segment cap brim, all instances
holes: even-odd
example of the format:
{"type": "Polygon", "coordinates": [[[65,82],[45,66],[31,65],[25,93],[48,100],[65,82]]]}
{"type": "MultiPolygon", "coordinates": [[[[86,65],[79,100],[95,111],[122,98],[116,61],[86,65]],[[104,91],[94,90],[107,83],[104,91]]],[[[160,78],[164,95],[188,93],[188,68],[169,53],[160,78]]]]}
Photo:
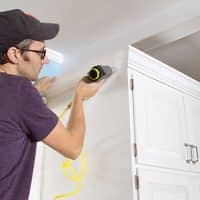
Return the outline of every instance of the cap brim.
{"type": "Polygon", "coordinates": [[[38,29],[37,32],[33,33],[32,35],[32,39],[39,40],[39,41],[52,39],[58,34],[59,30],[59,24],[49,23],[41,23],[38,25],[38,29]]]}

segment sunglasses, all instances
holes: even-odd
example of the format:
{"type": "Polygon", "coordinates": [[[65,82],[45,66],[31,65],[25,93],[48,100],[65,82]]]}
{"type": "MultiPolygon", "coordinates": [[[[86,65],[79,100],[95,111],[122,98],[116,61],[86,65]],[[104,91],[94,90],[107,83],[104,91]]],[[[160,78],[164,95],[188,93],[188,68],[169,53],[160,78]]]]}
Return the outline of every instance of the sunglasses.
{"type": "Polygon", "coordinates": [[[46,49],[40,50],[36,50],[21,48],[17,48],[19,49],[23,52],[24,51],[34,52],[40,55],[41,60],[44,60],[46,55],[47,50],[46,49]]]}

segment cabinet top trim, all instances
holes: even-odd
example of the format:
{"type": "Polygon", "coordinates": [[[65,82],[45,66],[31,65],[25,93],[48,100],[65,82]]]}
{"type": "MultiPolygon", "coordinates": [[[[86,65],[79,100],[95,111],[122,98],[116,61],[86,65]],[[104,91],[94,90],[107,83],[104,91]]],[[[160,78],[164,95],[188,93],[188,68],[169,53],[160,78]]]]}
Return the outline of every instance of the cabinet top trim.
{"type": "Polygon", "coordinates": [[[200,98],[200,83],[197,81],[181,72],[180,72],[173,68],[150,56],[139,50],[131,46],[129,46],[128,65],[129,68],[133,69],[138,72],[142,73],[156,79],[180,90],[200,98]]]}

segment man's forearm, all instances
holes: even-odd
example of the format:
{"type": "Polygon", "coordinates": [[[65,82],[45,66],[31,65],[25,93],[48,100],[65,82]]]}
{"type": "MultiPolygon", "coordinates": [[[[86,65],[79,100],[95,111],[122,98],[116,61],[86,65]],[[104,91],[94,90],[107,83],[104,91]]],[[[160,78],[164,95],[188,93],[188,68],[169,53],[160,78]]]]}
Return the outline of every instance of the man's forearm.
{"type": "Polygon", "coordinates": [[[83,99],[79,96],[75,94],[72,102],[72,106],[70,115],[69,120],[67,126],[68,131],[73,135],[74,141],[79,148],[82,149],[83,144],[84,140],[85,130],[85,120],[83,104],[83,99]]]}

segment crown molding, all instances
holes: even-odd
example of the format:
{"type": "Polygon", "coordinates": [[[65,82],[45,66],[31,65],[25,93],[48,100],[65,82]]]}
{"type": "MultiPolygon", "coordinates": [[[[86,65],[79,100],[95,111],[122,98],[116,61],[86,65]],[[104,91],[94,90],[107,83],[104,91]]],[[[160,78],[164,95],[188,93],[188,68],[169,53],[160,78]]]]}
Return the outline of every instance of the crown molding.
{"type": "Polygon", "coordinates": [[[197,81],[181,72],[180,72],[173,68],[150,56],[139,50],[131,46],[129,46],[128,65],[129,68],[141,73],[152,78],[157,80],[185,93],[200,99],[200,83],[197,81]]]}

